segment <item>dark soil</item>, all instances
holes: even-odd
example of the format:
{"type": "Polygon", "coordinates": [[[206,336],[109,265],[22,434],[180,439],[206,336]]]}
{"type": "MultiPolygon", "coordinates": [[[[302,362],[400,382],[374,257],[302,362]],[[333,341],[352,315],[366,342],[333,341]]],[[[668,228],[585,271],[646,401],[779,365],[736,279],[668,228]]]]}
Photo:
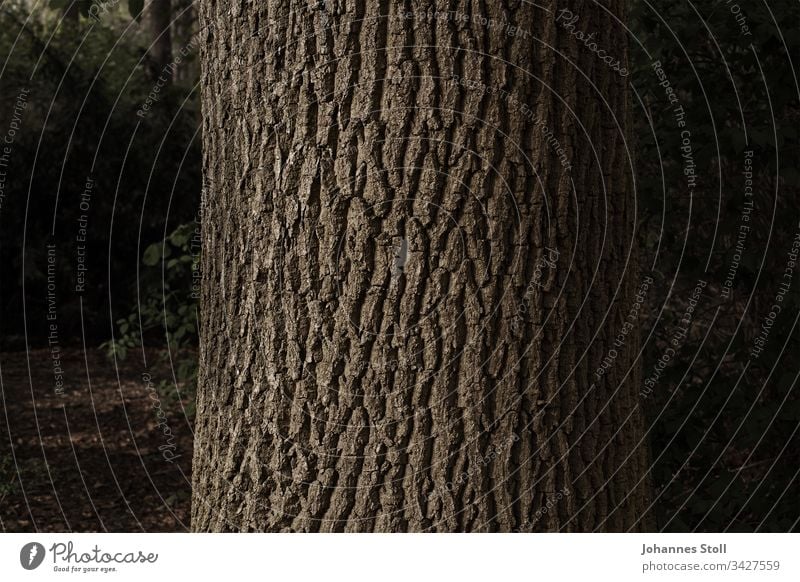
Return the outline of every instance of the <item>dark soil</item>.
{"type": "Polygon", "coordinates": [[[98,350],[61,349],[60,361],[63,372],[63,394],[58,394],[51,349],[38,350],[0,353],[0,455],[0,530],[12,532],[181,531],[189,529],[192,437],[192,420],[184,413],[182,401],[178,399],[169,367],[157,351],[147,351],[147,368],[141,352],[130,354],[116,365],[98,350]],[[166,417],[159,425],[159,404],[166,417]],[[171,463],[164,458],[172,453],[177,456],[171,463]],[[165,425],[173,436],[164,434],[165,425]],[[148,386],[146,373],[153,379],[148,386]],[[166,388],[158,387],[164,380],[166,388]]]}

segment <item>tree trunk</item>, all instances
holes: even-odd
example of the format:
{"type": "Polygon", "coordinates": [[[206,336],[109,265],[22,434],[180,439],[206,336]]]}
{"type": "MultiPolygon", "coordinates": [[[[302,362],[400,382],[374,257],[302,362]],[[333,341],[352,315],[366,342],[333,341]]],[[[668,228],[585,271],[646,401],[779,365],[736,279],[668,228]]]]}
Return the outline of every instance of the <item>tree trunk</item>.
{"type": "Polygon", "coordinates": [[[64,20],[65,25],[73,26],[77,25],[79,21],[80,12],[80,8],[77,0],[66,0],[63,10],[64,20]]]}
{"type": "MultiPolygon", "coordinates": [[[[643,424],[638,402],[637,330],[613,346],[638,289],[634,236],[635,214],[625,130],[629,104],[626,79],[577,38],[554,3],[441,1],[385,2],[272,0],[245,5],[203,0],[201,7],[204,156],[202,331],[194,467],[193,528],[198,531],[618,531],[648,529],[648,486],[643,424]],[[616,356],[604,375],[595,375],[613,348],[616,356]]],[[[571,2],[579,27],[626,62],[623,2],[612,0],[605,9],[592,2],[571,2]]]]}
{"type": "MultiPolygon", "coordinates": [[[[194,0],[177,0],[172,2],[174,17],[172,31],[172,36],[178,47],[185,51],[193,42],[193,38],[197,29],[197,18],[194,0]]],[[[182,58],[176,65],[172,81],[185,85],[194,86],[198,79],[199,73],[199,63],[192,58],[182,58]]]]}
{"type": "Polygon", "coordinates": [[[149,20],[151,29],[151,53],[154,64],[154,77],[164,76],[167,82],[171,82],[173,72],[170,66],[173,60],[172,55],[171,21],[172,15],[171,0],[151,0],[149,20]]]}

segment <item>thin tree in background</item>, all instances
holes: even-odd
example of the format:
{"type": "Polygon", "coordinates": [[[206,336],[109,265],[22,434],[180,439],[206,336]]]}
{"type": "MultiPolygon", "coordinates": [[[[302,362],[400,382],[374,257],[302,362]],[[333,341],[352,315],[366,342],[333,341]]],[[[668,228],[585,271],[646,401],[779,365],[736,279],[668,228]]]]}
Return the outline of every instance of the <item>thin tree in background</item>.
{"type": "Polygon", "coordinates": [[[149,6],[149,21],[152,42],[150,52],[155,72],[155,77],[163,76],[169,84],[172,80],[172,71],[169,65],[173,62],[172,47],[172,37],[171,30],[172,8],[170,0],[152,0],[149,6]]]}

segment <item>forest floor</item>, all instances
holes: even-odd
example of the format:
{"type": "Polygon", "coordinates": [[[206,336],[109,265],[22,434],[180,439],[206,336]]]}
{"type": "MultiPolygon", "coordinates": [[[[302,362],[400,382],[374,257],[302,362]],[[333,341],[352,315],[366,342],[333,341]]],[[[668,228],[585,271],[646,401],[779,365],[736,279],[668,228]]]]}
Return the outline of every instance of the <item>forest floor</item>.
{"type": "Polygon", "coordinates": [[[0,532],[184,531],[189,529],[193,424],[176,393],[168,365],[157,350],[147,350],[147,368],[143,363],[143,353],[131,354],[116,365],[98,350],[63,349],[56,353],[57,361],[50,349],[0,353],[0,426],[5,426],[0,437],[0,532]]]}

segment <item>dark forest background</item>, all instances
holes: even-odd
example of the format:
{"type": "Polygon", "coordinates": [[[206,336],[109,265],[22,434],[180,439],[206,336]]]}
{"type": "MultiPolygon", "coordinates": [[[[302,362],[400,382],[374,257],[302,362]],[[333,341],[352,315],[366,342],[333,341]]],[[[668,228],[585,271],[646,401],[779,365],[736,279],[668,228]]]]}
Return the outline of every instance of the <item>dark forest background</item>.
{"type": "MultiPolygon", "coordinates": [[[[655,12],[647,2],[632,2],[630,59],[642,272],[656,281],[647,296],[642,324],[643,378],[658,377],[643,401],[653,428],[650,432],[659,527],[668,531],[796,531],[800,508],[798,427],[800,406],[797,387],[800,334],[798,328],[800,273],[785,295],[762,354],[753,359],[752,350],[774,304],[799,224],[800,149],[797,64],[800,60],[800,4],[793,0],[742,4],[750,34],[745,36],[730,3],[660,0],[655,12]],[[659,60],[684,109],[692,143],[698,185],[688,197],[681,134],[652,64],[659,60]],[[690,326],[669,362],[658,365],[674,337],[699,281],[706,281],[690,326]],[[752,151],[753,210],[745,212],[745,151],[752,151]],[[730,293],[722,287],[736,264],[730,293]],[[743,219],[751,229],[742,238],[743,219]]],[[[0,133],[11,127],[21,94],[28,97],[10,151],[0,217],[0,346],[6,362],[29,351],[51,348],[48,283],[55,283],[59,346],[99,351],[109,367],[139,360],[144,344],[168,370],[156,385],[168,414],[191,419],[197,333],[198,216],[202,184],[196,11],[187,0],[166,1],[170,25],[165,29],[154,12],[164,5],[95,0],[67,5],[0,2],[0,133]],[[76,292],[80,263],[86,265],[84,290],[76,292]]],[[[0,498],[18,495],[13,437],[0,439],[0,498]]]]}

